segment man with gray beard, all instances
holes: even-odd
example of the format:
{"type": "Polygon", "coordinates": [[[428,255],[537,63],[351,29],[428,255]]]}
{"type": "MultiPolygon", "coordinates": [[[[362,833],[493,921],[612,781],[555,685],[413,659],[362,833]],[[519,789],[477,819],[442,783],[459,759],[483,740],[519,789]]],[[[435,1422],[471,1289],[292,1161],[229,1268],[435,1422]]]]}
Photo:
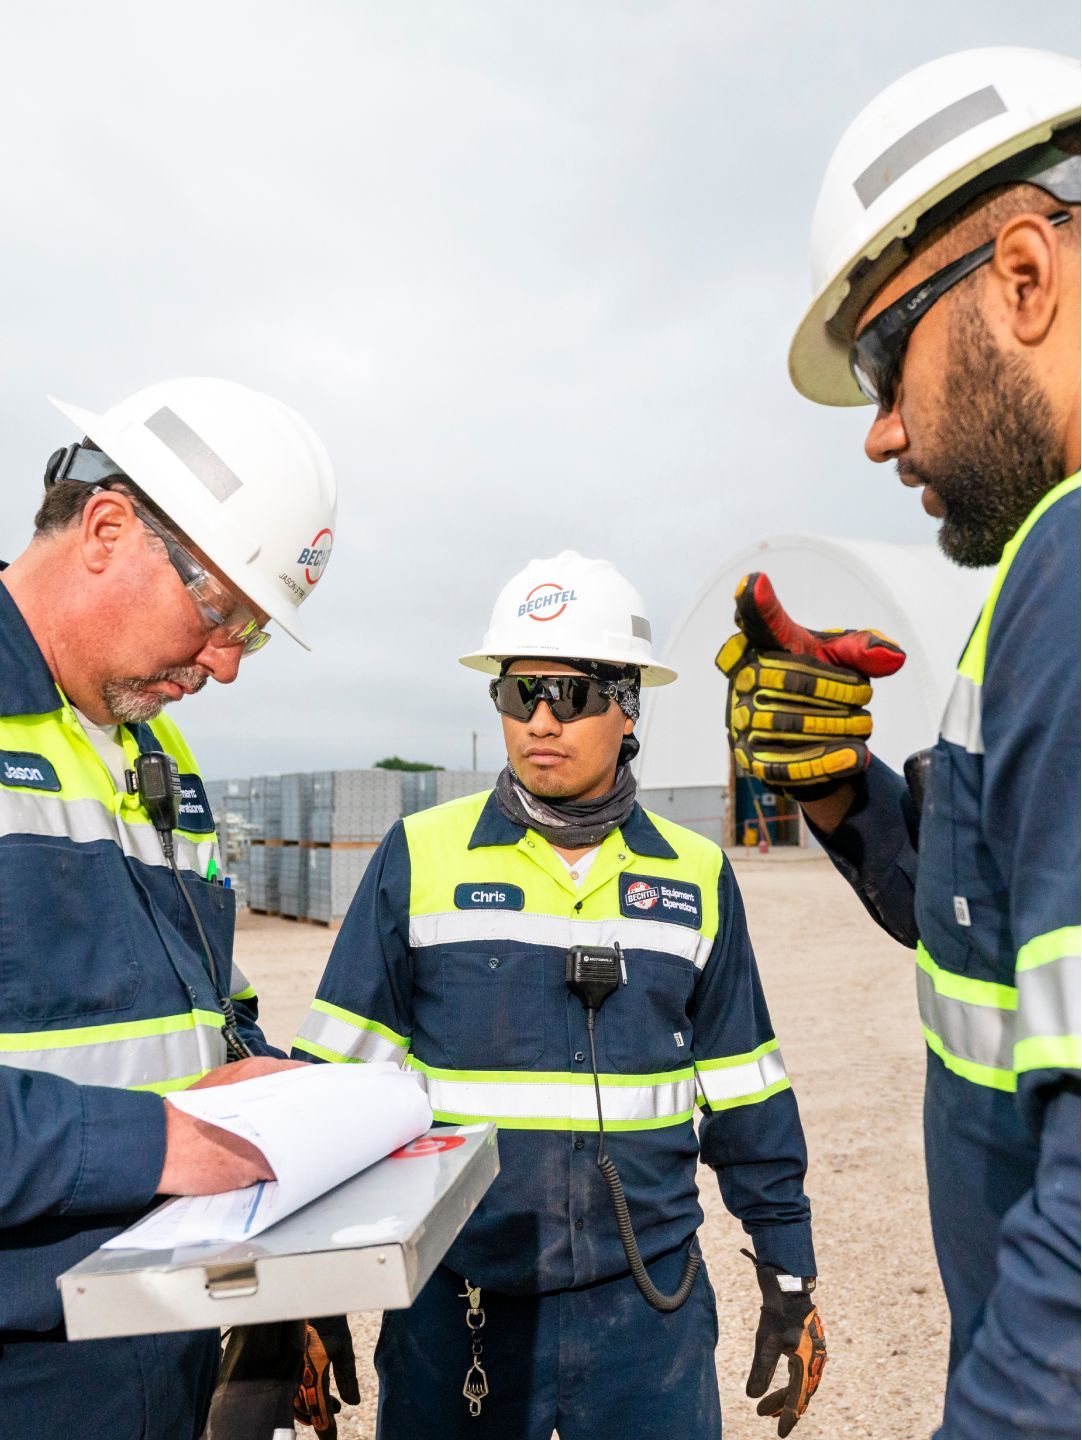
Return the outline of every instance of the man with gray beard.
{"type": "Polygon", "coordinates": [[[945,56],[902,78],[871,102],[839,143],[824,180],[811,235],[817,293],[789,352],[795,386],[820,404],[876,406],[864,449],[873,462],[894,461],[903,484],[921,488],[924,510],[941,521],[940,548],[961,566],[997,566],[989,597],[962,656],[936,746],[906,762],[908,783],[869,753],[871,677],[891,673],[905,657],[870,631],[809,631],[787,617],[764,574],[747,576],[737,591],[738,630],[717,658],[730,680],[728,727],[738,770],[798,799],[828,853],[876,921],[916,953],[918,1006],[927,1049],[925,1140],[932,1229],[953,1323],[942,1440],[1066,1440],[1079,1434],[1079,104],[1076,60],[1006,47],[945,56]]]}
{"type": "Polygon", "coordinates": [[[217,1330],[67,1344],[56,1278],[137,1219],[156,1195],[212,1194],[275,1178],[258,1149],[169,1105],[169,1091],[246,1079],[292,1064],[271,1052],[257,1026],[255,994],[231,961],[235,897],[222,876],[214,822],[194,757],[163,707],[203,688],[209,678],[231,684],[243,657],[264,646],[271,618],[299,640],[296,611],[327,563],[335,508],[334,476],[322,444],[300,416],[268,397],[231,383],[201,378],[152,385],[100,415],[57,404],[83,438],[52,455],[32,543],[0,573],[0,1263],[0,1430],[55,1440],[194,1440],[202,1433],[219,1363],[217,1330]],[[141,781],[148,765],[180,774],[171,814],[151,813],[141,781]]]}

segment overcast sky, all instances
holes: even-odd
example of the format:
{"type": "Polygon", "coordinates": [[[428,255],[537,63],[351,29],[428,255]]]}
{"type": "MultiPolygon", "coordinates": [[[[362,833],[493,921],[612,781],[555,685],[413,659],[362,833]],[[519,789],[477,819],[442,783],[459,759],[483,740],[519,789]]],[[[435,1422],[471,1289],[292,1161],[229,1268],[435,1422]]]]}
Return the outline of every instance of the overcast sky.
{"type": "Polygon", "coordinates": [[[468,767],[473,729],[482,769],[503,763],[496,722],[480,677],[454,663],[479,641],[498,588],[529,559],[570,547],[612,559],[640,588],[660,641],[726,556],[766,534],[801,531],[923,542],[934,533],[915,496],[862,457],[865,412],[816,408],[789,388],[784,356],[809,294],[808,227],[823,168],[844,127],[885,83],[932,56],[973,45],[1014,43],[1077,52],[1077,6],[1064,0],[999,0],[819,1],[396,0],[41,3],[5,7],[0,122],[3,135],[3,553],[10,558],[28,539],[45,457],[73,437],[46,393],[98,410],[149,382],[185,374],[223,375],[269,391],[301,411],[323,436],[336,465],[340,496],[335,555],[303,617],[317,648],[308,656],[280,633],[228,689],[215,686],[174,710],[210,777],[367,764],[389,753],[468,767]]]}

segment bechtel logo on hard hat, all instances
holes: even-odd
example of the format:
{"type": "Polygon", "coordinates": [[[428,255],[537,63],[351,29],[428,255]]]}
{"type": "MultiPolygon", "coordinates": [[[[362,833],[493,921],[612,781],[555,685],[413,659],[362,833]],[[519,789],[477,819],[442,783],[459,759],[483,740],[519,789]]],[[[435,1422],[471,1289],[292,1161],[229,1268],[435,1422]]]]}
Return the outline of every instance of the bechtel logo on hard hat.
{"type": "Polygon", "coordinates": [[[323,528],[317,533],[310,546],[301,550],[296,563],[305,567],[305,578],[310,586],[314,586],[318,582],[329,559],[333,544],[333,532],[328,528],[323,528]]]}
{"type": "Polygon", "coordinates": [[[518,608],[518,617],[526,616],[537,621],[553,621],[565,612],[568,604],[578,599],[574,589],[568,590],[555,582],[542,582],[530,590],[525,600],[518,608]]]}

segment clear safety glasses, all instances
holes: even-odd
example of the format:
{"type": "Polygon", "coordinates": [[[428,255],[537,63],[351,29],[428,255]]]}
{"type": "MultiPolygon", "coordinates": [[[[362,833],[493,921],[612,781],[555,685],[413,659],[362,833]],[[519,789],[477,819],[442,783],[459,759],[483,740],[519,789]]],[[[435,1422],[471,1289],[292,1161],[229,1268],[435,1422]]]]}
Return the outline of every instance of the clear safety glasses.
{"type": "MultiPolygon", "coordinates": [[[[933,305],[954,286],[992,258],[997,243],[993,240],[953,261],[910,290],[876,316],[852,342],[849,353],[850,369],[863,394],[880,409],[888,411],[893,407],[907,343],[913,329],[933,305]]],[[[1069,212],[1058,211],[1046,217],[1051,225],[1058,226],[1071,219],[1069,212]]]]}
{"type": "Polygon", "coordinates": [[[261,649],[271,639],[249,607],[241,601],[174,537],[139,505],[133,502],[133,507],[140,521],[163,542],[170,561],[196,606],[214,644],[224,646],[243,645],[242,655],[247,656],[261,649]]]}
{"type": "Polygon", "coordinates": [[[611,702],[613,684],[584,676],[559,674],[555,675],[505,675],[490,682],[489,693],[499,713],[520,721],[529,720],[540,701],[547,703],[555,719],[561,723],[568,723],[579,719],[604,713],[611,702]]]}

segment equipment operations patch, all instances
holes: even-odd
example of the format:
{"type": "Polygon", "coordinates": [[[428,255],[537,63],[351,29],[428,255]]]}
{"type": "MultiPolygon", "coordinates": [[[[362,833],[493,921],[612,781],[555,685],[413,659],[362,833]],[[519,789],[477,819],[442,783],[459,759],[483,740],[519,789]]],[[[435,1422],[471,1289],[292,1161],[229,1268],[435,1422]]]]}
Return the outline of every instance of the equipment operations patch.
{"type": "Polygon", "coordinates": [[[702,922],[701,891],[697,885],[687,882],[624,873],[620,878],[620,913],[630,919],[644,918],[685,925],[698,929],[702,922]]]}
{"type": "Polygon", "coordinates": [[[454,902],[457,909],[504,909],[520,911],[524,908],[524,892],[520,887],[511,884],[492,882],[467,882],[456,886],[454,894],[454,902]]]}
{"type": "Polygon", "coordinates": [[[10,787],[22,787],[55,792],[61,789],[60,781],[52,764],[42,756],[28,752],[0,751],[0,783],[10,787]]]}
{"type": "Polygon", "coordinates": [[[180,789],[180,797],[178,829],[197,834],[209,834],[214,832],[215,824],[207,795],[201,777],[191,773],[181,773],[179,777],[180,789]]]}

